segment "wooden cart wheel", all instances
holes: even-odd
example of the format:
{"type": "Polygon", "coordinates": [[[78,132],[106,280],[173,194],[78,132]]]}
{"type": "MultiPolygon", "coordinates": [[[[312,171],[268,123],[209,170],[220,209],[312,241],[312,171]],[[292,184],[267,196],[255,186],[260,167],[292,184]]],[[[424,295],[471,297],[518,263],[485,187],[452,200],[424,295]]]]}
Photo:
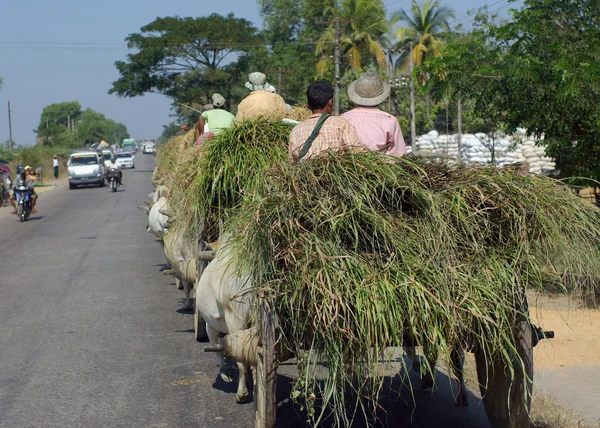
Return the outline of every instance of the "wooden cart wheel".
{"type": "Polygon", "coordinates": [[[492,428],[519,428],[528,426],[533,386],[533,341],[531,324],[526,320],[521,319],[515,329],[515,333],[517,350],[524,364],[524,370],[520,367],[516,367],[512,375],[504,362],[492,361],[486,363],[485,356],[481,350],[475,351],[475,356],[478,378],[484,405],[488,419],[492,428]]]}
{"type": "Polygon", "coordinates": [[[259,350],[258,363],[256,370],[256,378],[254,381],[254,396],[256,412],[255,428],[274,428],[276,424],[276,415],[277,401],[276,396],[277,376],[278,360],[275,348],[275,328],[270,302],[263,301],[263,321],[262,346],[259,350]]]}

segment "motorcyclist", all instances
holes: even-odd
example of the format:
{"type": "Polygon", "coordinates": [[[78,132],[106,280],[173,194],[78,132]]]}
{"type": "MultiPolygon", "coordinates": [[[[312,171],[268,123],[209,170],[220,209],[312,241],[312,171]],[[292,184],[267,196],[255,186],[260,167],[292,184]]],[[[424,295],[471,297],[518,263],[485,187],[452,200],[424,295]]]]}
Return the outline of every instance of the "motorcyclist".
{"type": "Polygon", "coordinates": [[[122,182],[122,173],[120,165],[116,162],[116,156],[112,155],[108,164],[107,169],[108,167],[109,172],[116,171],[117,171],[117,182],[120,186],[124,187],[123,183],[122,182]]]}
{"type": "Polygon", "coordinates": [[[17,201],[20,197],[20,191],[17,190],[17,188],[23,186],[27,188],[30,192],[30,196],[32,205],[32,213],[38,213],[35,209],[36,199],[34,196],[34,185],[32,180],[27,177],[27,173],[22,165],[17,165],[17,175],[13,184],[14,193],[11,199],[11,203],[14,209],[14,213],[17,213],[17,201]]]}

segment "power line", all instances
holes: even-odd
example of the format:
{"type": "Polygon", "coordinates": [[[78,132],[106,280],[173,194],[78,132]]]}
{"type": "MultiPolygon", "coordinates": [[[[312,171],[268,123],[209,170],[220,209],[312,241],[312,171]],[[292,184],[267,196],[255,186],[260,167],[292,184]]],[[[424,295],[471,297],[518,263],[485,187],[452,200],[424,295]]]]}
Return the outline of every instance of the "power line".
{"type": "MultiPolygon", "coordinates": [[[[468,23],[475,20],[475,19],[476,18],[471,15],[466,15],[464,16],[456,19],[450,22],[453,24],[464,23],[468,23]]],[[[483,7],[485,7],[490,8],[499,4],[504,3],[508,1],[508,3],[496,9],[489,11],[491,13],[498,11],[501,9],[510,5],[510,0],[499,0],[495,2],[488,5],[484,5],[483,7]]]]}

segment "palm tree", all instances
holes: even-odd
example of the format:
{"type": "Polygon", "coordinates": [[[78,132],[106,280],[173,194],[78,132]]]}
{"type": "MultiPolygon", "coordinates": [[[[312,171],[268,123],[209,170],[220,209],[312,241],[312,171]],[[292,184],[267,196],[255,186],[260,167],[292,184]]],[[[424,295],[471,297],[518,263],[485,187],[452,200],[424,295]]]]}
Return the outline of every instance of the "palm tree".
{"type": "MultiPolygon", "coordinates": [[[[422,8],[413,0],[411,9],[412,17],[404,10],[400,10],[393,14],[392,19],[393,23],[401,22],[407,24],[403,26],[396,27],[395,35],[399,45],[406,47],[411,41],[413,44],[413,49],[412,54],[415,67],[423,64],[427,57],[435,56],[439,55],[444,45],[442,40],[445,34],[449,32],[450,26],[448,20],[455,17],[454,13],[450,8],[443,6],[439,6],[439,0],[428,0],[423,4],[422,8]]],[[[405,68],[408,62],[408,58],[403,58],[405,68]]],[[[425,75],[420,78],[424,79],[425,75]]]]}
{"type": "MultiPolygon", "coordinates": [[[[376,60],[380,67],[385,67],[387,63],[385,52],[382,44],[378,41],[385,33],[390,26],[386,18],[385,9],[382,0],[344,0],[339,8],[326,10],[325,13],[333,18],[342,21],[353,21],[341,25],[340,48],[342,54],[348,58],[350,66],[355,69],[362,68],[365,56],[370,56],[376,60]]],[[[316,54],[322,57],[317,66],[322,75],[328,68],[331,61],[330,55],[333,53],[335,36],[335,25],[331,24],[317,43],[316,54]]]]}

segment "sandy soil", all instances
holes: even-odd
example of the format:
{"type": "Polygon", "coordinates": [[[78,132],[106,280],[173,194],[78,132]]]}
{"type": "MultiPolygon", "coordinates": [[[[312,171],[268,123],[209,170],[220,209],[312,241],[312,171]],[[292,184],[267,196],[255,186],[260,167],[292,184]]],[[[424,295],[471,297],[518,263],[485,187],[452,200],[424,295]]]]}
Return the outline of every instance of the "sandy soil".
{"type": "Polygon", "coordinates": [[[535,348],[534,354],[535,358],[534,365],[536,369],[584,366],[600,366],[600,311],[591,309],[583,309],[576,303],[572,302],[565,298],[539,297],[531,309],[531,315],[537,325],[547,330],[553,330],[556,335],[555,339],[543,341],[535,348]]]}

